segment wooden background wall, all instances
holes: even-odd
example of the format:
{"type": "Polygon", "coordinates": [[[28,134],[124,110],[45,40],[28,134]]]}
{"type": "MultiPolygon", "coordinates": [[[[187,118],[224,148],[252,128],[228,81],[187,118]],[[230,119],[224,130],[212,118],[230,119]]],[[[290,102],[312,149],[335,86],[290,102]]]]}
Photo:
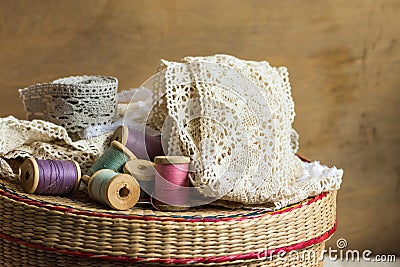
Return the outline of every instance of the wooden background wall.
{"type": "Polygon", "coordinates": [[[22,119],[25,114],[16,89],[70,75],[87,74],[113,75],[119,78],[121,90],[138,86],[155,71],[160,58],[177,60],[187,55],[208,55],[218,53],[228,53],[245,59],[260,60],[266,59],[274,65],[285,65],[289,68],[297,114],[295,126],[301,137],[301,154],[311,159],[317,159],[329,165],[335,165],[345,169],[344,182],[340,191],[338,212],[339,227],[331,245],[340,237],[347,238],[350,248],[370,249],[376,253],[400,253],[399,241],[400,207],[400,141],[399,137],[400,63],[400,1],[392,0],[281,1],[277,0],[262,1],[222,0],[186,1],[182,0],[154,1],[105,0],[91,1],[50,0],[18,1],[0,0],[0,117],[12,114],[22,119]]]}

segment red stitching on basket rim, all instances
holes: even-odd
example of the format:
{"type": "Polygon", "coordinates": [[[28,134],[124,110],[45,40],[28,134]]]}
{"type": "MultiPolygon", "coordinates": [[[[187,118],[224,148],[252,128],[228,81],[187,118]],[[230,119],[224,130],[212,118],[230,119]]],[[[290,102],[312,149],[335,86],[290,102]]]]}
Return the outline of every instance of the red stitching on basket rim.
{"type": "MultiPolygon", "coordinates": [[[[239,221],[258,218],[265,216],[271,216],[281,214],[295,210],[311,204],[327,196],[328,192],[324,192],[313,197],[309,198],[302,202],[291,205],[276,211],[264,211],[259,209],[254,211],[250,211],[246,214],[238,214],[224,217],[216,216],[199,217],[189,216],[180,216],[178,215],[169,217],[165,216],[137,215],[129,215],[109,213],[100,213],[98,212],[81,210],[66,206],[56,206],[16,195],[4,190],[0,188],[0,194],[1,194],[16,201],[25,203],[29,205],[45,208],[49,210],[54,210],[73,214],[86,216],[108,218],[132,220],[155,221],[165,221],[188,222],[212,222],[235,221],[239,221]]],[[[297,154],[296,154],[303,162],[311,162],[297,154]]]]}
{"type": "MultiPolygon", "coordinates": [[[[46,204],[33,200],[24,198],[10,193],[0,189],[0,194],[1,194],[16,201],[25,203],[30,205],[47,208],[47,209],[80,215],[98,217],[115,218],[131,220],[158,221],[166,221],[189,222],[210,222],[233,221],[231,220],[240,221],[250,219],[258,218],[269,215],[276,215],[292,211],[293,210],[298,209],[311,204],[327,196],[328,192],[324,192],[318,195],[311,198],[304,202],[298,203],[276,211],[270,211],[263,213],[256,213],[256,215],[250,216],[239,214],[239,217],[211,217],[195,218],[197,217],[190,218],[186,218],[191,216],[180,217],[162,217],[143,215],[144,216],[136,215],[129,215],[106,213],[100,213],[92,211],[85,211],[63,206],[53,206],[46,204]]],[[[253,212],[249,212],[250,214],[253,212]]]]}
{"type": "Polygon", "coordinates": [[[244,254],[236,254],[223,256],[188,258],[170,258],[166,259],[160,258],[145,258],[121,256],[98,255],[96,254],[72,251],[46,247],[38,244],[30,243],[3,233],[0,233],[0,238],[19,244],[19,245],[44,251],[57,253],[84,258],[88,258],[106,260],[114,261],[133,262],[159,263],[168,264],[179,264],[202,263],[218,263],[241,260],[261,259],[273,255],[278,255],[281,251],[288,252],[295,250],[300,250],[323,242],[331,237],[336,230],[337,226],[337,220],[332,228],[325,233],[318,237],[291,245],[275,249],[258,252],[252,252],[244,254]]]}

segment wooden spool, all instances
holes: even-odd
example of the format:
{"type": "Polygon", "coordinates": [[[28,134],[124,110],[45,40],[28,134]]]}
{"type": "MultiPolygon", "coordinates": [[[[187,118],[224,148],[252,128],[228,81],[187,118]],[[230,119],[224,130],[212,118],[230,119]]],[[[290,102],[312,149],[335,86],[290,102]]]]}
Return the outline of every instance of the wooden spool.
{"type": "Polygon", "coordinates": [[[128,148],[135,154],[137,158],[141,159],[152,160],[157,156],[164,155],[163,151],[160,137],[153,136],[151,135],[147,135],[143,132],[134,129],[130,129],[125,126],[119,126],[115,131],[111,138],[112,141],[117,141],[128,148]]]}
{"type": "MultiPolygon", "coordinates": [[[[27,193],[35,193],[36,190],[39,182],[40,177],[39,174],[39,169],[38,164],[35,158],[27,158],[20,166],[20,181],[24,191],[27,193]]],[[[81,170],[79,164],[75,161],[71,161],[69,162],[73,162],[76,168],[77,177],[76,178],[76,183],[72,192],[70,193],[75,193],[79,188],[81,177],[81,170]]]]}
{"type": "Polygon", "coordinates": [[[112,141],[117,141],[124,145],[124,146],[127,144],[129,135],[129,128],[125,126],[121,126],[117,128],[111,138],[112,141]]]}
{"type": "MultiPolygon", "coordinates": [[[[190,159],[189,157],[181,156],[159,156],[155,157],[154,161],[156,165],[165,165],[184,164],[190,164],[190,159]]],[[[157,208],[163,211],[184,211],[189,209],[191,207],[183,206],[179,206],[167,204],[157,200],[155,200],[155,204],[157,208]]]]}
{"type": "Polygon", "coordinates": [[[149,161],[140,159],[132,160],[127,162],[124,166],[124,173],[131,174],[139,183],[141,188],[140,195],[139,203],[143,204],[151,202],[150,201],[151,196],[154,190],[154,186],[155,172],[154,163],[149,161]]]}
{"type": "MultiPolygon", "coordinates": [[[[114,209],[119,210],[126,210],[131,208],[138,202],[140,194],[140,187],[137,181],[131,175],[125,174],[117,174],[107,181],[105,185],[104,195],[100,196],[103,201],[108,205],[114,209]]],[[[106,169],[102,169],[94,173],[91,177],[88,183],[88,191],[89,195],[92,199],[96,199],[92,192],[93,188],[93,182],[97,175],[102,172],[111,170],[106,169]]]]}
{"type": "Polygon", "coordinates": [[[137,159],[137,158],[134,153],[130,150],[122,143],[118,141],[112,141],[110,145],[122,152],[131,159],[137,159]]]}
{"type": "MultiPolygon", "coordinates": [[[[117,141],[112,141],[111,144],[111,146],[125,154],[130,160],[137,159],[137,158],[129,149],[119,142],[117,141]]],[[[82,176],[82,179],[85,184],[88,184],[89,181],[91,176],[90,176],[86,174],[82,176]]]]}

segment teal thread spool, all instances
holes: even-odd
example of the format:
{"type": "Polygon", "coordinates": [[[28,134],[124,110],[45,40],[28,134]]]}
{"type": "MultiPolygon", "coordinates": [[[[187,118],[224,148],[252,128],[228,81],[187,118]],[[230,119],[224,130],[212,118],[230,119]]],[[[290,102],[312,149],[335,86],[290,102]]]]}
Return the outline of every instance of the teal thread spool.
{"type": "Polygon", "coordinates": [[[125,174],[119,174],[112,170],[108,169],[103,169],[94,173],[91,177],[88,183],[88,192],[90,197],[97,202],[107,205],[114,209],[119,210],[126,210],[131,208],[138,202],[140,194],[140,187],[138,182],[131,175],[125,174]]]}
{"type": "Polygon", "coordinates": [[[122,172],[123,167],[127,161],[133,159],[137,159],[135,155],[127,148],[118,141],[113,141],[110,147],[104,151],[102,155],[93,163],[92,167],[88,170],[87,174],[82,177],[83,181],[86,182],[89,180],[89,176],[91,176],[97,171],[103,169],[108,169],[112,170],[116,172],[122,172]]]}

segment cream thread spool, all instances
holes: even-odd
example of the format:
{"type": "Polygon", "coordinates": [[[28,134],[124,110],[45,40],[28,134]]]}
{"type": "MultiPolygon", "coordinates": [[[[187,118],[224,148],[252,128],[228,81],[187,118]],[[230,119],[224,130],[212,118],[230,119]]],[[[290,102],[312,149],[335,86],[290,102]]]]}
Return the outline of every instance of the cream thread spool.
{"type": "Polygon", "coordinates": [[[155,172],[154,163],[149,161],[140,159],[132,160],[127,162],[124,166],[124,173],[131,174],[139,182],[141,189],[139,203],[143,204],[150,203],[150,197],[154,191],[154,186],[155,172]]]}
{"type": "Polygon", "coordinates": [[[135,178],[130,175],[126,174],[120,174],[108,169],[103,169],[94,173],[91,177],[88,183],[88,192],[90,197],[94,200],[100,203],[107,205],[112,208],[118,210],[126,210],[132,208],[138,202],[140,194],[140,187],[138,183],[135,178]]]}
{"type": "Polygon", "coordinates": [[[24,191],[28,193],[34,193],[55,195],[59,195],[75,193],[79,188],[81,177],[81,170],[79,165],[76,161],[58,160],[38,160],[34,158],[27,158],[20,166],[20,181],[24,191]],[[45,170],[43,165],[45,162],[52,163],[56,165],[55,167],[62,167],[62,171],[58,170],[58,173],[49,173],[43,174],[52,170],[45,170]],[[65,181],[62,179],[70,179],[70,181],[65,181]],[[73,169],[63,169],[70,167],[73,169]],[[46,181],[45,179],[50,179],[50,181],[46,181]],[[49,177],[44,177],[46,175],[49,177]]]}
{"type": "Polygon", "coordinates": [[[118,172],[122,171],[124,164],[128,161],[133,159],[137,159],[135,155],[127,148],[118,141],[113,141],[108,149],[106,149],[103,153],[93,164],[86,175],[83,175],[82,179],[85,181],[89,181],[90,176],[91,176],[97,171],[103,169],[110,169],[114,171],[118,172]]]}

